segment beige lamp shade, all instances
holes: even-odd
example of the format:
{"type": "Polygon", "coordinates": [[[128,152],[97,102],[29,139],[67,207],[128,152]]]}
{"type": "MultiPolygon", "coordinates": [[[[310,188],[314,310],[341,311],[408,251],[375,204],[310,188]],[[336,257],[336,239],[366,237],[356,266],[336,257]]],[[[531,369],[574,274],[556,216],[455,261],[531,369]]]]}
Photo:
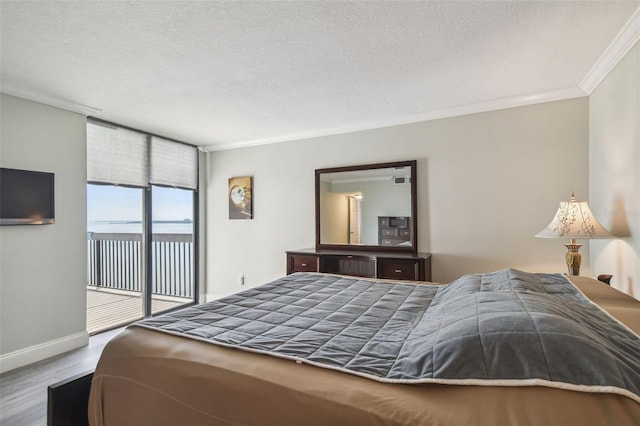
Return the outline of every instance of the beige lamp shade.
{"type": "Polygon", "coordinates": [[[567,238],[571,239],[594,238],[611,238],[613,235],[600,224],[591,211],[587,201],[577,201],[572,193],[571,201],[566,201],[560,202],[560,205],[552,221],[542,230],[534,236],[545,238],[567,238]]]}
{"type": "Polygon", "coordinates": [[[560,202],[560,205],[552,221],[541,231],[534,236],[545,238],[566,238],[571,239],[569,243],[564,245],[568,250],[565,257],[569,275],[579,275],[581,262],[581,255],[579,251],[581,244],[576,243],[576,239],[591,238],[610,238],[612,236],[595,218],[586,201],[577,201],[572,193],[570,201],[560,202]]]}

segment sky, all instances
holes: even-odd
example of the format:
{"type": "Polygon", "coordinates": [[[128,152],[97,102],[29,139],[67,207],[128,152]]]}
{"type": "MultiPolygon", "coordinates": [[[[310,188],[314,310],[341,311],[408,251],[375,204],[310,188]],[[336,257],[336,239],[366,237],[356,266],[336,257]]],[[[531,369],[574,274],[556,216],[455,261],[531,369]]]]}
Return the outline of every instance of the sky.
{"type": "MultiPolygon", "coordinates": [[[[143,207],[142,189],[105,185],[97,185],[87,184],[87,222],[98,221],[142,221],[143,207]]],[[[158,187],[153,186],[152,198],[153,220],[174,220],[181,221],[185,219],[193,219],[192,205],[193,199],[192,191],[182,189],[158,187]]]]}

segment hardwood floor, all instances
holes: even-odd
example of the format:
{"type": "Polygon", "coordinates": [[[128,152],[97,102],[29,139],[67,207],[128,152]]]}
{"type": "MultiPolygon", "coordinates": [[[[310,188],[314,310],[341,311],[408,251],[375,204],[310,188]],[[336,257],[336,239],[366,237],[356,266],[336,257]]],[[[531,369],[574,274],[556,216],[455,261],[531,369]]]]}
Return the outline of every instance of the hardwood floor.
{"type": "Polygon", "coordinates": [[[23,426],[42,426],[47,424],[47,386],[56,383],[76,375],[94,370],[103,348],[109,340],[121,332],[122,328],[117,329],[91,336],[89,345],[21,368],[10,371],[0,375],[0,425],[23,426]]]}

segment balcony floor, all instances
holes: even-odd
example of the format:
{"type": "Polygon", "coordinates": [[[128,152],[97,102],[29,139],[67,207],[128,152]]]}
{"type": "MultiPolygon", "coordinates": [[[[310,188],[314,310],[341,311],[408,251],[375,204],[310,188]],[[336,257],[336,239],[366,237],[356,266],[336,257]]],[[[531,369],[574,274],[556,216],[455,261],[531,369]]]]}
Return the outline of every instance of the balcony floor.
{"type": "MultiPolygon", "coordinates": [[[[90,287],[87,290],[87,330],[89,334],[93,334],[125,325],[142,318],[142,299],[140,294],[136,293],[113,292],[105,289],[96,290],[90,287]]],[[[152,296],[152,311],[154,314],[186,304],[191,303],[191,299],[184,299],[184,301],[168,300],[157,296],[152,296]]]]}

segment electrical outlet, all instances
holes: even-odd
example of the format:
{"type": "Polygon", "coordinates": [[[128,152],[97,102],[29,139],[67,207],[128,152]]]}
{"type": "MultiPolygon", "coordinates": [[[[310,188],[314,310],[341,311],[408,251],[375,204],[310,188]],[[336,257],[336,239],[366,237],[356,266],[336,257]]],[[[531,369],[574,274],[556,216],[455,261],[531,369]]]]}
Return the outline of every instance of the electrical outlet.
{"type": "Polygon", "coordinates": [[[245,277],[243,272],[242,271],[239,275],[239,283],[242,287],[245,283],[245,277]]]}

